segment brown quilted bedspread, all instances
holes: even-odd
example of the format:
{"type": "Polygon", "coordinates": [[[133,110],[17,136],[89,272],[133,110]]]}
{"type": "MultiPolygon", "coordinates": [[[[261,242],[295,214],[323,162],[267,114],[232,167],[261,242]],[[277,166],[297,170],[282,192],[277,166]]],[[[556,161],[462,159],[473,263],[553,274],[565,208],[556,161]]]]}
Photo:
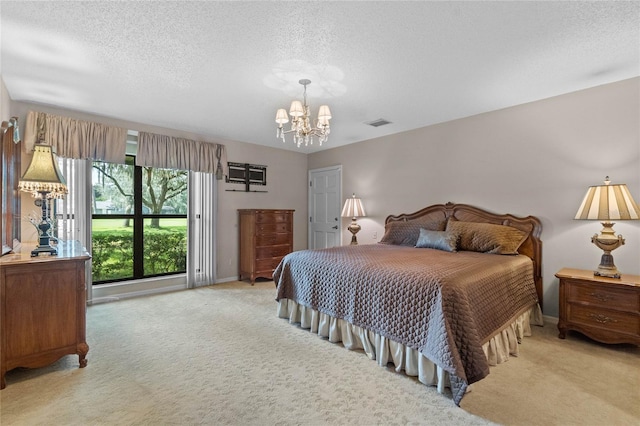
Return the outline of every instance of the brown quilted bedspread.
{"type": "Polygon", "coordinates": [[[429,249],[377,244],[292,252],[284,258],[273,274],[277,289],[276,300],[288,299],[380,334],[415,349],[432,361],[450,373],[454,401],[458,405],[468,385],[485,377],[489,372],[489,366],[481,346],[503,327],[537,302],[531,259],[525,256],[505,256],[472,252],[452,253],[429,249]]]}

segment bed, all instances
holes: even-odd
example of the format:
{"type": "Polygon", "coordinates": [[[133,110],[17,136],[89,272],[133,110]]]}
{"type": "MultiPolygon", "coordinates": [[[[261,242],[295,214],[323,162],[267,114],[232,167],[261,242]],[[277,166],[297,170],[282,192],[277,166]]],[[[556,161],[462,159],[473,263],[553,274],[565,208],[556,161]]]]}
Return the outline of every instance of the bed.
{"type": "Polygon", "coordinates": [[[454,402],[459,405],[469,385],[489,375],[489,366],[503,363],[511,356],[517,355],[522,337],[531,334],[531,324],[542,325],[541,222],[533,216],[519,217],[508,214],[495,214],[470,205],[448,203],[429,206],[414,213],[386,217],[384,235],[379,244],[337,247],[326,249],[297,251],[285,256],[274,272],[279,316],[334,342],[341,342],[347,349],[361,349],[381,366],[393,365],[395,370],[417,378],[422,383],[435,386],[443,394],[449,388],[454,402]]]}

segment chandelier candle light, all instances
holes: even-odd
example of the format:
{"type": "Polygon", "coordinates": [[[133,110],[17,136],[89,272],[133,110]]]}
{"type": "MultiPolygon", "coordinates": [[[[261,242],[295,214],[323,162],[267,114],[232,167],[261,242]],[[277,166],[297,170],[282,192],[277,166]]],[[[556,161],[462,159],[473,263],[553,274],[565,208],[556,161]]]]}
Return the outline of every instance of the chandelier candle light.
{"type": "Polygon", "coordinates": [[[291,129],[285,131],[283,125],[289,122],[289,117],[285,109],[278,109],[275,120],[278,125],[277,133],[277,137],[282,139],[283,143],[286,142],[284,134],[293,133],[293,139],[299,148],[304,141],[305,147],[313,143],[313,136],[317,136],[320,146],[328,140],[328,136],[330,132],[330,126],[329,121],[332,117],[329,107],[325,105],[320,106],[318,118],[314,126],[311,125],[310,114],[310,109],[307,103],[306,88],[311,82],[309,79],[302,79],[298,82],[304,86],[304,92],[303,103],[297,100],[292,101],[289,113],[291,117],[291,129]]]}
{"type": "Polygon", "coordinates": [[[352,217],[352,221],[348,228],[348,230],[352,233],[352,237],[350,245],[358,245],[356,234],[360,231],[361,227],[356,221],[356,217],[362,217],[366,216],[366,215],[361,199],[357,198],[354,193],[351,198],[347,198],[344,205],[341,215],[343,217],[352,217]]]}
{"type": "Polygon", "coordinates": [[[589,187],[577,213],[574,219],[589,220],[601,220],[603,228],[600,234],[595,234],[591,239],[592,243],[604,251],[599,265],[593,275],[615,278],[622,278],[614,263],[611,252],[625,243],[624,238],[620,235],[616,235],[611,220],[640,220],[640,209],[633,199],[626,185],[622,184],[611,185],[608,175],[602,185],[589,187]]]}
{"type": "Polygon", "coordinates": [[[26,171],[19,182],[19,189],[25,192],[31,192],[36,199],[34,203],[42,208],[42,216],[40,222],[37,226],[39,234],[39,245],[31,252],[31,256],[34,257],[44,253],[53,255],[57,255],[57,249],[50,245],[50,236],[51,221],[49,217],[49,203],[52,198],[62,198],[68,192],[65,179],[59,169],[51,146],[43,144],[36,144],[34,148],[33,156],[29,165],[26,171]]]}

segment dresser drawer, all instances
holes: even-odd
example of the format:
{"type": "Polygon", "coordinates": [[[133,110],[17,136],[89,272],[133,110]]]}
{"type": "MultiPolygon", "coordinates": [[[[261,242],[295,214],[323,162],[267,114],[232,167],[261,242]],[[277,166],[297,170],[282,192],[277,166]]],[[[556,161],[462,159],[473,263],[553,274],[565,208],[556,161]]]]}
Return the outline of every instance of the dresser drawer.
{"type": "Polygon", "coordinates": [[[570,323],[579,324],[593,328],[603,328],[609,331],[618,332],[634,335],[640,334],[640,316],[628,313],[603,309],[599,309],[587,306],[570,304],[567,310],[567,319],[570,323]]]}
{"type": "Polygon", "coordinates": [[[258,260],[268,258],[278,257],[282,257],[290,252],[290,246],[287,244],[283,245],[279,245],[260,247],[256,247],[256,259],[258,260]]]}
{"type": "Polygon", "coordinates": [[[273,213],[256,213],[256,224],[271,223],[275,223],[288,222],[291,216],[290,213],[284,212],[277,212],[273,213]]]}
{"type": "Polygon", "coordinates": [[[567,280],[566,284],[569,285],[568,290],[567,298],[569,302],[579,301],[590,305],[628,312],[633,312],[640,313],[640,294],[636,291],[620,288],[616,288],[610,285],[605,287],[602,285],[577,282],[567,280]]]}
{"type": "Polygon", "coordinates": [[[268,234],[261,234],[256,236],[256,245],[257,247],[273,245],[280,245],[287,244],[291,241],[292,237],[290,233],[270,233],[268,234]]]}
{"type": "Polygon", "coordinates": [[[265,259],[261,259],[256,261],[256,271],[259,272],[269,271],[272,273],[279,264],[283,257],[281,255],[280,257],[276,257],[265,259]]]}
{"type": "Polygon", "coordinates": [[[291,232],[291,227],[290,223],[286,222],[275,222],[273,223],[264,223],[256,224],[256,230],[257,234],[278,233],[286,233],[291,232]]]}

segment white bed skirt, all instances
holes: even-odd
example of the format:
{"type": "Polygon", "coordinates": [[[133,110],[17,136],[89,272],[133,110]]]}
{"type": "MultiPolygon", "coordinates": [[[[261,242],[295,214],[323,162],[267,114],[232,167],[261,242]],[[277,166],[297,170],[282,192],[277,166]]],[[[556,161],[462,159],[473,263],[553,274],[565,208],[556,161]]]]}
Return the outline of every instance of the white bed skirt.
{"type": "MultiPolygon", "coordinates": [[[[290,323],[295,324],[299,323],[301,327],[326,338],[331,342],[337,343],[341,341],[344,347],[351,350],[362,349],[370,359],[376,360],[379,365],[386,367],[389,362],[394,364],[396,372],[404,371],[406,375],[416,377],[423,384],[437,387],[438,392],[443,393],[445,388],[449,386],[449,374],[416,350],[382,336],[374,332],[352,324],[343,319],[335,318],[299,304],[289,299],[281,299],[278,303],[278,317],[283,318],[288,318],[290,323]]],[[[531,335],[531,325],[543,325],[542,313],[540,307],[536,304],[484,344],[483,349],[490,366],[493,366],[507,361],[509,356],[518,356],[518,345],[521,341],[522,337],[531,335]]]]}

